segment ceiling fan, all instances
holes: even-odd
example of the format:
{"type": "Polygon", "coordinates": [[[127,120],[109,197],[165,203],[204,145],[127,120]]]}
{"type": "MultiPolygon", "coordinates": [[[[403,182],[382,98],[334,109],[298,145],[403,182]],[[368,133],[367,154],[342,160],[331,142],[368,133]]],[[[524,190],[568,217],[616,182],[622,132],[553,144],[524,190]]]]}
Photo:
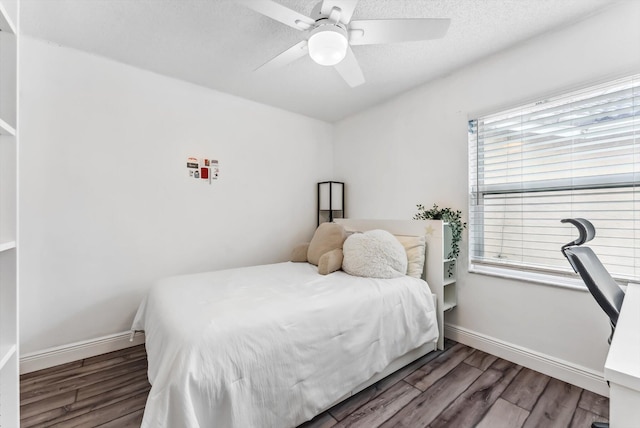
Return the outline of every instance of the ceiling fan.
{"type": "Polygon", "coordinates": [[[305,33],[304,39],[255,70],[266,71],[286,65],[308,54],[316,63],[326,66],[333,66],[350,87],[355,87],[365,82],[364,76],[351,48],[353,46],[425,40],[440,38],[444,36],[450,24],[450,19],[431,19],[427,18],[407,19],[351,20],[355,7],[359,0],[324,0],[317,4],[309,17],[288,8],[272,0],[235,0],[257,12],[305,33]]]}

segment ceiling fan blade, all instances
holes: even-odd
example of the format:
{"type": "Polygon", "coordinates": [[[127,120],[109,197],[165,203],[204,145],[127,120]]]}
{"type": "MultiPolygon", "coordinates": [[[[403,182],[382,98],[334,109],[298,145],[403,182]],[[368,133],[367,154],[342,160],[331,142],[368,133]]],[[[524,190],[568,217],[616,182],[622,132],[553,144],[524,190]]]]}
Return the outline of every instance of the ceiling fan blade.
{"type": "Polygon", "coordinates": [[[304,40],[281,53],[255,70],[261,72],[268,72],[286,65],[308,54],[307,42],[308,41],[304,40]]]}
{"type": "Polygon", "coordinates": [[[348,24],[353,14],[355,8],[359,0],[324,0],[321,7],[321,11],[322,15],[329,16],[333,8],[336,7],[341,9],[340,19],[338,20],[343,24],[348,24]]]}
{"type": "Polygon", "coordinates": [[[365,80],[361,69],[355,57],[351,48],[350,47],[347,49],[347,53],[344,59],[339,63],[334,66],[334,67],[350,87],[355,87],[365,83],[365,80]]]}
{"type": "Polygon", "coordinates": [[[450,19],[435,19],[425,18],[423,19],[414,19],[364,20],[352,21],[349,26],[350,42],[351,45],[361,45],[378,44],[435,39],[443,37],[446,33],[450,24],[450,19]]]}
{"type": "Polygon", "coordinates": [[[270,18],[301,31],[306,30],[315,24],[315,20],[286,7],[272,0],[235,0],[237,3],[242,4],[255,11],[270,18]]]}

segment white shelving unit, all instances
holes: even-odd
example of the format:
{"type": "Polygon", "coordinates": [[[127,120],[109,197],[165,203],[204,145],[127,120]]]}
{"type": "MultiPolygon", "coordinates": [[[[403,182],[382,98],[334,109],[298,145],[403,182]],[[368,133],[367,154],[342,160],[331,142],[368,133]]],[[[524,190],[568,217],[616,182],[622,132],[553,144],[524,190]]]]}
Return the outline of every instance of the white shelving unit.
{"type": "Polygon", "coordinates": [[[452,230],[448,223],[441,220],[425,220],[427,229],[427,264],[426,281],[430,285],[431,289],[437,296],[437,305],[444,309],[441,311],[437,311],[439,324],[441,333],[438,345],[438,349],[443,349],[444,339],[444,313],[452,309],[457,306],[456,282],[457,274],[457,264],[455,259],[448,258],[451,251],[452,235],[452,230]],[[450,276],[449,274],[449,267],[453,264],[450,276]]]}
{"type": "Polygon", "coordinates": [[[19,426],[19,359],[18,326],[17,229],[17,168],[18,146],[18,99],[17,95],[18,81],[18,0],[0,0],[0,428],[11,428],[19,426]]]}

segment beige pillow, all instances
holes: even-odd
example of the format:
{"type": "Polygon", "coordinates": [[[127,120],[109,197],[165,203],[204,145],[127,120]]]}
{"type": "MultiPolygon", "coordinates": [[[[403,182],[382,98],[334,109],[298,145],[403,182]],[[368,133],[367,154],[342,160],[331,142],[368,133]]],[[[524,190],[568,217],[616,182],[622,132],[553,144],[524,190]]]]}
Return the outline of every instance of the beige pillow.
{"type": "Polygon", "coordinates": [[[309,243],[298,244],[292,251],[291,256],[291,261],[294,262],[307,262],[307,253],[308,251],[309,243]]]}
{"type": "Polygon", "coordinates": [[[407,236],[395,235],[395,236],[405,249],[408,262],[406,275],[417,278],[422,278],[425,260],[425,251],[426,241],[424,236],[407,236]]]}
{"type": "Polygon", "coordinates": [[[322,275],[326,275],[341,269],[343,260],[343,250],[338,248],[323,254],[319,260],[318,269],[318,273],[322,275]]]}
{"type": "Polygon", "coordinates": [[[308,248],[307,255],[308,262],[317,266],[319,264],[320,258],[323,254],[336,249],[341,249],[346,238],[347,234],[343,226],[335,223],[322,223],[316,230],[308,248]]]}

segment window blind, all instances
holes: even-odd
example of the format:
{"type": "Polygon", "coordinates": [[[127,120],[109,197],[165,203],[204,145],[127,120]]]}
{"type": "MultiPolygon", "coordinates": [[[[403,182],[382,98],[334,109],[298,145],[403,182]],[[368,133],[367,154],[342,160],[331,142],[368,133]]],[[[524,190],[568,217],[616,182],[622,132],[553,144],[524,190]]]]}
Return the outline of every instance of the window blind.
{"type": "Polygon", "coordinates": [[[567,274],[573,271],[559,250],[561,246],[577,237],[577,231],[572,225],[559,223],[561,219],[579,217],[589,219],[596,227],[596,237],[589,244],[613,276],[621,280],[640,279],[640,74],[639,74],[474,119],[469,122],[470,184],[470,260],[472,264],[490,264],[509,268],[567,274]]]}

